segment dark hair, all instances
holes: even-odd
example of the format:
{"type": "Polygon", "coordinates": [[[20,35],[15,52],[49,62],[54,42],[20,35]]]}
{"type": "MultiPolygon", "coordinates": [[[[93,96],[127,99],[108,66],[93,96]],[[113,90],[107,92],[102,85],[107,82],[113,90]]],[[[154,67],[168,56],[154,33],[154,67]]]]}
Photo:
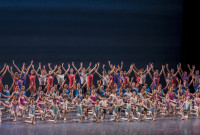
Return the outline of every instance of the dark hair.
{"type": "Polygon", "coordinates": [[[54,102],[58,100],[54,98],[53,101],[54,102]]]}

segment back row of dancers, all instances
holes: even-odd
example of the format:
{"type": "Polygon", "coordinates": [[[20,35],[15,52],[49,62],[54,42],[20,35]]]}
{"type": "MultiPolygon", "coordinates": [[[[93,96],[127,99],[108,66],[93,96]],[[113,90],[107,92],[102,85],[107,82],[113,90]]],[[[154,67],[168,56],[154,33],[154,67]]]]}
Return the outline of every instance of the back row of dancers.
{"type": "MultiPolygon", "coordinates": [[[[131,64],[128,71],[123,71],[123,62],[117,66],[108,61],[109,69],[107,72],[104,63],[102,67],[102,75],[99,71],[100,63],[97,63],[91,68],[92,63],[89,64],[88,68],[84,68],[82,62],[79,69],[77,69],[73,61],[66,70],[63,62],[62,65],[56,66],[52,69],[50,62],[48,65],[49,72],[46,67],[40,63],[36,71],[32,60],[28,67],[24,62],[20,70],[13,60],[13,62],[16,72],[14,72],[11,66],[4,64],[4,66],[0,72],[1,76],[0,77],[0,122],[2,122],[2,110],[6,112],[3,114],[10,113],[14,122],[16,122],[19,116],[26,122],[33,124],[35,124],[35,119],[44,120],[56,123],[58,118],[66,121],[68,112],[77,111],[77,120],[73,119],[71,120],[81,122],[83,118],[86,120],[90,117],[89,121],[95,119],[96,123],[106,119],[117,121],[121,120],[121,119],[129,121],[132,119],[139,121],[146,118],[150,115],[153,122],[158,114],[166,116],[175,115],[181,115],[181,120],[188,119],[191,114],[194,114],[199,117],[200,105],[200,94],[199,89],[200,79],[199,70],[195,70],[195,66],[193,64],[192,68],[188,64],[189,73],[181,70],[181,64],[177,64],[177,69],[169,69],[167,65],[162,65],[161,70],[154,70],[154,67],[152,63],[148,64],[145,68],[137,69],[135,64],[131,64]],[[14,81],[10,87],[7,84],[3,85],[2,80],[7,72],[8,72],[14,81]],[[101,79],[97,81],[97,87],[93,83],[93,78],[95,74],[101,79]],[[195,93],[190,93],[189,85],[193,85],[195,93]],[[145,82],[148,76],[152,81],[149,85],[145,82]],[[165,84],[160,84],[160,78],[164,76],[165,84]],[[39,82],[38,88],[36,85],[36,77],[39,82]],[[29,77],[29,85],[25,80],[29,77]],[[130,77],[133,71],[134,77],[130,77]],[[55,76],[57,82],[53,81],[55,76]],[[27,121],[28,117],[32,120],[27,121]],[[66,75],[69,79],[65,78],[66,75]]],[[[10,119],[8,116],[5,120],[10,119]]]]}

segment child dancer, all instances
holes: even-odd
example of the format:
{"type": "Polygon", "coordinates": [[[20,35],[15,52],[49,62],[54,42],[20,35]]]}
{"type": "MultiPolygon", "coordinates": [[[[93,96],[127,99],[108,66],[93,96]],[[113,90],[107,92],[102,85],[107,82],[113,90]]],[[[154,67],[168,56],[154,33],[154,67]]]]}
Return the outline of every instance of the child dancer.
{"type": "Polygon", "coordinates": [[[101,101],[100,102],[101,107],[102,105],[101,114],[101,120],[105,119],[106,113],[107,110],[106,110],[108,106],[108,101],[107,101],[105,96],[103,96],[101,101]]]}
{"type": "Polygon", "coordinates": [[[8,105],[6,106],[11,108],[11,116],[12,114],[14,118],[13,122],[16,122],[17,120],[18,113],[19,107],[19,102],[17,101],[17,97],[18,96],[14,95],[12,101],[11,100],[11,104],[9,107],[8,105]]]}
{"type": "Polygon", "coordinates": [[[195,105],[194,108],[196,112],[196,116],[198,117],[199,116],[200,108],[200,100],[199,93],[196,93],[196,96],[194,100],[195,105]]]}
{"type": "Polygon", "coordinates": [[[185,102],[183,104],[181,108],[182,116],[181,120],[182,118],[182,120],[187,119],[189,118],[190,110],[192,109],[190,109],[192,106],[192,104],[190,100],[190,97],[187,97],[185,102]],[[185,116],[184,117],[184,113],[185,111],[187,115],[185,116]]]}
{"type": "Polygon", "coordinates": [[[19,100],[18,103],[19,101],[19,106],[20,116],[24,117],[25,111],[25,106],[27,97],[24,95],[24,91],[21,91],[20,94],[20,96],[18,100],[19,100]]]}
{"type": "Polygon", "coordinates": [[[63,116],[64,120],[65,122],[66,120],[66,114],[68,111],[69,105],[71,104],[67,101],[67,97],[63,97],[63,102],[61,103],[63,116]]]}
{"type": "Polygon", "coordinates": [[[138,99],[138,104],[136,105],[137,107],[138,121],[142,121],[141,120],[144,115],[142,112],[144,111],[144,108],[148,109],[147,108],[143,103],[141,98],[138,99]]]}
{"type": "Polygon", "coordinates": [[[52,108],[51,112],[51,116],[54,118],[51,120],[52,119],[48,120],[47,121],[53,122],[55,125],[57,122],[57,117],[59,108],[58,107],[57,103],[57,99],[53,99],[53,103],[50,108],[52,108]]]}
{"type": "Polygon", "coordinates": [[[133,115],[132,119],[135,119],[136,111],[136,106],[135,106],[137,103],[138,97],[137,99],[136,91],[133,91],[132,96],[130,99],[132,106],[133,104],[132,110],[133,108],[133,115]]]}
{"type": "Polygon", "coordinates": [[[80,99],[77,100],[77,106],[76,104],[77,108],[77,116],[79,119],[79,121],[77,122],[81,123],[82,121],[82,114],[83,116],[82,111],[82,104],[80,99]]]}
{"type": "Polygon", "coordinates": [[[125,113],[128,119],[126,120],[129,122],[131,117],[131,113],[130,115],[132,107],[131,106],[130,99],[128,99],[126,104],[126,108],[125,113]]]}
{"type": "Polygon", "coordinates": [[[94,111],[94,117],[96,118],[96,122],[99,123],[100,122],[99,119],[100,107],[99,100],[97,100],[95,104],[94,111]]]}
{"type": "Polygon", "coordinates": [[[121,108],[124,104],[122,99],[121,99],[119,94],[117,94],[117,98],[116,101],[118,106],[118,110],[117,117],[119,119],[121,115],[121,108]]]}
{"type": "Polygon", "coordinates": [[[34,105],[34,101],[35,100],[31,99],[30,104],[26,109],[27,110],[28,108],[29,112],[29,117],[32,119],[29,121],[25,120],[27,121],[24,121],[24,122],[32,124],[35,124],[35,112],[36,106],[34,105]]]}
{"type": "MultiPolygon", "coordinates": [[[[2,112],[0,107],[0,122],[1,124],[2,122],[2,112]]],[[[8,106],[0,100],[0,106],[2,105],[6,107],[8,106]]]]}
{"type": "Polygon", "coordinates": [[[152,121],[155,121],[155,115],[156,117],[155,113],[157,102],[156,104],[156,100],[157,99],[153,98],[151,104],[150,102],[150,106],[151,110],[150,108],[150,113],[152,117],[152,121]]]}
{"type": "Polygon", "coordinates": [[[45,96],[41,96],[41,100],[42,101],[38,102],[38,106],[37,106],[39,110],[39,112],[41,116],[41,120],[44,120],[45,118],[47,107],[47,105],[49,105],[48,101],[47,103],[46,100],[45,96]]]}
{"type": "Polygon", "coordinates": [[[117,99],[115,99],[113,105],[114,110],[113,108],[114,121],[118,121],[118,116],[119,106],[117,104],[117,99]]]}
{"type": "Polygon", "coordinates": [[[85,116],[86,121],[88,118],[88,112],[90,107],[91,109],[91,100],[87,92],[85,96],[85,97],[82,102],[83,102],[83,109],[85,116]]]}

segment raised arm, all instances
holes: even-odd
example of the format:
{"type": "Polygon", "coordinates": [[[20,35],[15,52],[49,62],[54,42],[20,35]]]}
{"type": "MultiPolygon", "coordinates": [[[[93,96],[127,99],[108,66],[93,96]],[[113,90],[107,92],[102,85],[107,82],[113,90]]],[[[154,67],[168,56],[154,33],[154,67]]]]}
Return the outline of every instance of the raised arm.
{"type": "Polygon", "coordinates": [[[86,71],[90,71],[89,70],[92,64],[92,62],[90,62],[88,68],[87,67],[86,71]]]}
{"type": "Polygon", "coordinates": [[[3,78],[7,71],[9,67],[7,65],[6,68],[2,75],[2,79],[3,78]]]}
{"type": "Polygon", "coordinates": [[[64,63],[62,63],[62,67],[64,71],[65,71],[64,76],[69,74],[68,73],[68,72],[70,68],[70,64],[68,62],[68,67],[67,71],[64,67],[64,63]]]}
{"type": "Polygon", "coordinates": [[[150,66],[153,72],[155,72],[154,69],[153,63],[150,63],[150,66]]]}
{"type": "Polygon", "coordinates": [[[122,70],[123,66],[123,61],[121,61],[121,65],[120,70],[122,70]]]}
{"type": "MultiPolygon", "coordinates": [[[[25,79],[28,74],[29,71],[31,66],[32,66],[32,61],[31,63],[28,68],[27,67],[26,73],[23,78],[23,81],[25,79]]],[[[33,67],[33,69],[34,69],[34,68],[33,67]]]]}
{"type": "MultiPolygon", "coordinates": [[[[163,74],[165,79],[166,79],[166,74],[164,68],[161,70],[163,70],[163,74]]],[[[164,65],[163,64],[163,66],[164,66],[164,65]]]]}
{"type": "Polygon", "coordinates": [[[151,74],[150,71],[151,67],[148,71],[147,69],[147,72],[149,75],[152,80],[153,78],[151,74]]]}
{"type": "Polygon", "coordinates": [[[51,63],[48,63],[49,70],[52,71],[53,69],[51,67],[51,63]]]}
{"type": "MultiPolygon", "coordinates": [[[[12,66],[10,66],[10,70],[9,67],[8,67],[8,71],[13,79],[14,78],[14,74],[12,70],[12,66]]],[[[7,65],[8,66],[8,65],[7,65]]]]}
{"type": "Polygon", "coordinates": [[[47,74],[47,76],[54,74],[57,68],[57,64],[55,67],[54,65],[54,70],[50,72],[52,73],[47,74]]]}
{"type": "Polygon", "coordinates": [[[37,71],[34,69],[34,65],[32,65],[32,69],[34,70],[37,77],[41,76],[38,74],[38,72],[41,68],[41,64],[40,63],[37,71]]]}
{"type": "Polygon", "coordinates": [[[166,65],[167,72],[171,72],[169,70],[168,64],[166,64],[166,65]]]}
{"type": "Polygon", "coordinates": [[[135,64],[133,64],[133,68],[132,69],[136,77],[137,75],[138,77],[138,71],[135,66],[135,64]]]}
{"type": "Polygon", "coordinates": [[[13,59],[13,64],[15,68],[16,68],[19,73],[22,72],[20,70],[15,63],[13,59]]]}
{"type": "Polygon", "coordinates": [[[96,69],[97,65],[96,63],[93,69],[91,69],[91,71],[87,74],[90,74],[96,69]]]}
{"type": "Polygon", "coordinates": [[[131,73],[133,69],[133,65],[131,63],[130,68],[127,73],[128,75],[128,77],[131,73]]]}
{"type": "Polygon", "coordinates": [[[39,71],[40,69],[41,71],[41,64],[40,62],[37,70],[37,74],[39,71]]]}
{"type": "Polygon", "coordinates": [[[162,68],[159,74],[159,76],[161,76],[164,68],[165,68],[163,64],[162,67],[162,68]]]}
{"type": "Polygon", "coordinates": [[[108,75],[112,74],[114,72],[115,68],[115,66],[113,66],[113,68],[108,75]]]}
{"type": "Polygon", "coordinates": [[[195,65],[192,65],[192,69],[189,74],[190,78],[194,73],[195,69],[195,65]]]}
{"type": "Polygon", "coordinates": [[[136,68],[135,63],[131,64],[133,65],[133,69],[135,70],[132,70],[137,72],[140,71],[136,68]]]}
{"type": "Polygon", "coordinates": [[[191,69],[189,64],[187,64],[188,68],[190,71],[191,73],[192,71],[192,69],[191,69]]]}
{"type": "Polygon", "coordinates": [[[74,62],[72,62],[72,66],[79,75],[80,75],[79,69],[78,71],[74,64],[74,62]]]}
{"type": "Polygon", "coordinates": [[[104,77],[101,75],[100,74],[96,69],[95,72],[100,78],[104,77]]]}
{"type": "Polygon", "coordinates": [[[181,68],[181,65],[179,65],[180,68],[179,73],[181,77],[183,76],[183,72],[181,68]]]}
{"type": "Polygon", "coordinates": [[[180,72],[180,68],[181,67],[177,66],[177,72],[172,76],[174,77],[180,72]]]}
{"type": "Polygon", "coordinates": [[[6,63],[5,62],[4,66],[0,72],[0,74],[4,71],[6,67],[6,63]]]}
{"type": "Polygon", "coordinates": [[[112,69],[111,61],[108,61],[108,66],[109,64],[110,69],[112,69]]]}

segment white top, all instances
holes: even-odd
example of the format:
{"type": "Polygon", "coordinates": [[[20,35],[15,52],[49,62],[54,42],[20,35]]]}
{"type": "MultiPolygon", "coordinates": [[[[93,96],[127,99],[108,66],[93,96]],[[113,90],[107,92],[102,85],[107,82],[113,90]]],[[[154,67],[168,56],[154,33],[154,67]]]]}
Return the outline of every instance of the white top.
{"type": "Polygon", "coordinates": [[[61,85],[62,84],[64,83],[64,74],[61,75],[57,74],[56,76],[58,83],[59,81],[61,85]]]}
{"type": "Polygon", "coordinates": [[[124,100],[120,99],[118,100],[117,98],[117,105],[122,105],[123,101],[124,100]]]}
{"type": "Polygon", "coordinates": [[[99,103],[104,107],[107,107],[108,105],[107,100],[103,100],[105,101],[101,100],[99,103]]]}
{"type": "Polygon", "coordinates": [[[111,99],[111,102],[113,102],[116,98],[117,100],[116,95],[112,94],[110,95],[111,99]]]}
{"type": "Polygon", "coordinates": [[[131,92],[129,93],[126,92],[125,95],[129,98],[133,97],[132,96],[132,93],[131,92]]]}
{"type": "Polygon", "coordinates": [[[90,105],[91,101],[91,99],[83,99],[83,104],[86,105],[90,105]]]}
{"type": "Polygon", "coordinates": [[[131,104],[137,104],[137,97],[133,98],[134,97],[129,98],[131,99],[131,104]]]}
{"type": "Polygon", "coordinates": [[[66,100],[65,104],[63,101],[61,104],[63,109],[66,110],[67,110],[67,109],[69,102],[66,100]]]}
{"type": "Polygon", "coordinates": [[[42,77],[42,75],[38,75],[39,85],[46,85],[46,79],[47,75],[43,75],[42,77]]]}
{"type": "Polygon", "coordinates": [[[104,86],[108,86],[108,74],[107,76],[102,76],[101,78],[103,87],[104,86]]]}
{"type": "Polygon", "coordinates": [[[145,84],[146,80],[146,74],[142,75],[141,74],[139,84],[145,84]]]}
{"type": "Polygon", "coordinates": [[[80,78],[81,84],[84,84],[86,82],[87,76],[89,74],[82,75],[80,72],[80,78]]]}

